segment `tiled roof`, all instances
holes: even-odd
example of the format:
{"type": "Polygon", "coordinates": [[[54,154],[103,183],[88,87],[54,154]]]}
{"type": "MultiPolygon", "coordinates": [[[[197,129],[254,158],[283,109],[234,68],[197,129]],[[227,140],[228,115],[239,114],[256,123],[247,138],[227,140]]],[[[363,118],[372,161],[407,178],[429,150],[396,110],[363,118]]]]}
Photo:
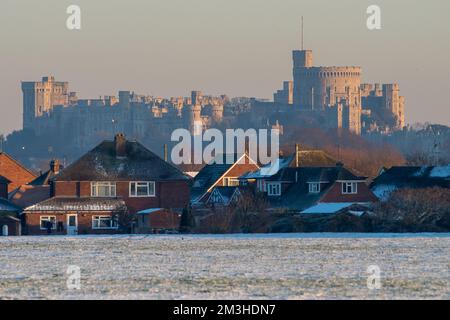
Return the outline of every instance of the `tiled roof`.
{"type": "Polygon", "coordinates": [[[27,185],[23,185],[11,192],[9,196],[10,201],[21,208],[25,208],[50,198],[50,185],[41,185],[37,186],[27,185]]]}
{"type": "Polygon", "coordinates": [[[26,208],[25,211],[29,212],[38,211],[90,211],[88,212],[97,211],[123,211],[127,209],[125,203],[122,199],[114,198],[95,198],[55,197],[26,208]]]}
{"type": "Polygon", "coordinates": [[[193,184],[191,191],[191,197],[194,201],[205,194],[210,187],[227,172],[242,155],[240,157],[236,154],[223,154],[217,156],[211,163],[207,165],[196,175],[194,179],[193,184]]]}
{"type": "Polygon", "coordinates": [[[1,175],[0,176],[0,183],[4,184],[8,184],[12,182],[10,180],[6,178],[1,175]]]}
{"type": "Polygon", "coordinates": [[[415,166],[411,166],[393,167],[389,169],[385,169],[379,176],[375,178],[371,185],[372,190],[378,198],[385,199],[395,190],[399,188],[418,188],[439,187],[450,188],[450,165],[447,166],[425,166],[421,167],[415,166]]]}
{"type": "Polygon", "coordinates": [[[116,157],[115,144],[113,141],[104,141],[88,153],[59,173],[55,178],[56,181],[140,181],[183,180],[190,180],[190,178],[175,167],[162,159],[139,143],[134,141],[126,141],[126,157],[116,157]]]}
{"type": "Polygon", "coordinates": [[[11,212],[16,213],[21,211],[21,208],[20,208],[8,200],[6,199],[0,198],[0,212],[11,212]]]}

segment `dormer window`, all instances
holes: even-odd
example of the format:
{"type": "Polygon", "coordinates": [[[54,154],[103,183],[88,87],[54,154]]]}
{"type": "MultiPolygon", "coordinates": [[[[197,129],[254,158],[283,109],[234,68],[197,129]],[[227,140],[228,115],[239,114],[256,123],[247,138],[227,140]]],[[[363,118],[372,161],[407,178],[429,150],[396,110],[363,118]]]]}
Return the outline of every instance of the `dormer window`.
{"type": "Polygon", "coordinates": [[[312,183],[308,183],[309,187],[309,193],[319,193],[321,192],[321,188],[320,183],[316,182],[312,183]]]}
{"type": "Polygon", "coordinates": [[[342,185],[342,194],[357,194],[357,182],[343,182],[342,185]]]}

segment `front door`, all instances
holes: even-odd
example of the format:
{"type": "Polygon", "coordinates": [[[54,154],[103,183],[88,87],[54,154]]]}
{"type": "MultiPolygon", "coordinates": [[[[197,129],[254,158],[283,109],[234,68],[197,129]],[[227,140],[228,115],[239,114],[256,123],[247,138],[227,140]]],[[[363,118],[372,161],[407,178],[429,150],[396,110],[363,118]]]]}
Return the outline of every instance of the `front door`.
{"type": "Polygon", "coordinates": [[[74,235],[78,234],[78,226],[77,215],[68,215],[67,218],[67,234],[70,235],[74,235]]]}

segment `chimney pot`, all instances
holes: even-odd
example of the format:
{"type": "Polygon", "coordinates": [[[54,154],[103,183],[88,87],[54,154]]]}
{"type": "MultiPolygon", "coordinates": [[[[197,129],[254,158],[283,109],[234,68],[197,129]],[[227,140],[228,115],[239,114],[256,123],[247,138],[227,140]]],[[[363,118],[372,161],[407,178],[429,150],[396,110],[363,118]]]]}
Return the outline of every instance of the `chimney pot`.
{"type": "Polygon", "coordinates": [[[54,174],[58,174],[60,170],[60,164],[59,160],[55,159],[50,162],[50,169],[54,174]]]}
{"type": "Polygon", "coordinates": [[[116,157],[121,158],[126,157],[126,139],[124,134],[122,133],[120,133],[116,135],[114,141],[115,147],[116,157]]]}

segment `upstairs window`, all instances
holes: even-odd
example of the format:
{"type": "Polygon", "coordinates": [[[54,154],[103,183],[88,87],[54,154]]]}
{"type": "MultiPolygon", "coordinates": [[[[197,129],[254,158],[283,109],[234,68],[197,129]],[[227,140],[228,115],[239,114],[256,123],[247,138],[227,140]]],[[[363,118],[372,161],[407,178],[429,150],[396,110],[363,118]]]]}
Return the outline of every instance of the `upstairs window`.
{"type": "Polygon", "coordinates": [[[130,182],[130,194],[129,192],[130,197],[154,197],[155,195],[155,182],[130,182]]]}
{"type": "Polygon", "coordinates": [[[281,194],[281,184],[279,183],[269,183],[268,182],[267,187],[268,196],[280,196],[281,194]]]}
{"type": "Polygon", "coordinates": [[[113,182],[92,182],[91,185],[91,196],[94,197],[116,197],[116,184],[113,182]]]}
{"type": "Polygon", "coordinates": [[[227,177],[223,179],[223,185],[226,186],[239,186],[239,180],[237,178],[233,177],[227,177]]]}
{"type": "Polygon", "coordinates": [[[342,183],[342,194],[357,194],[357,183],[355,182],[346,182],[342,183]]]}
{"type": "Polygon", "coordinates": [[[308,184],[309,186],[309,193],[320,193],[321,189],[320,187],[320,183],[310,183],[308,184]]]}

